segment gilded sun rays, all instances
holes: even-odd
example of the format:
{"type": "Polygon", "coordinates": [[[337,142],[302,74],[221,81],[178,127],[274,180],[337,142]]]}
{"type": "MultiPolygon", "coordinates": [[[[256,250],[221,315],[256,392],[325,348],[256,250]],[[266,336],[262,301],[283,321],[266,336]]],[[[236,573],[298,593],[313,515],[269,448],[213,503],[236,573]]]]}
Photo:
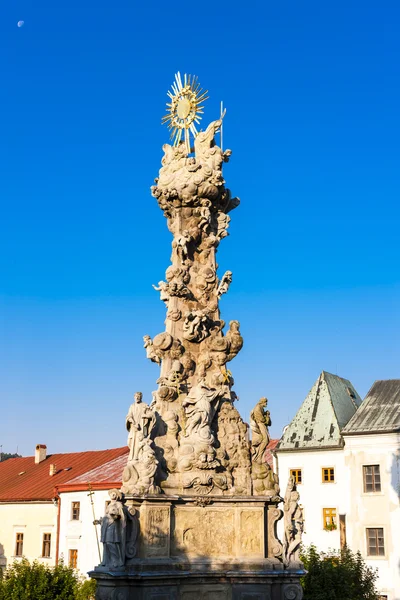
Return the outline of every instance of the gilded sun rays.
{"type": "Polygon", "coordinates": [[[190,132],[195,138],[198,133],[196,126],[200,123],[203,112],[203,103],[208,97],[208,92],[202,90],[200,85],[196,76],[184,75],[183,82],[179,71],[175,76],[175,80],[172,85],[172,91],[166,92],[171,100],[167,104],[167,113],[162,119],[162,123],[167,125],[171,133],[171,138],[174,146],[179,145],[183,139],[186,145],[187,152],[190,153],[190,132]]]}

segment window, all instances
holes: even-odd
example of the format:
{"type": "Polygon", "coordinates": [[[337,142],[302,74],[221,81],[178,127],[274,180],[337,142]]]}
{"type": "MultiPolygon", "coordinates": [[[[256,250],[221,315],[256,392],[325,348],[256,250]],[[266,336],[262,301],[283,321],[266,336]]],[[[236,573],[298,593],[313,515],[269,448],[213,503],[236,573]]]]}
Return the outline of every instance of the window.
{"type": "Polygon", "coordinates": [[[337,528],[336,515],[336,508],[323,508],[323,528],[328,531],[336,530],[337,528]]]}
{"type": "Polygon", "coordinates": [[[335,481],[335,479],[334,468],[322,468],[322,482],[325,483],[331,483],[335,481]]]}
{"type": "Polygon", "coordinates": [[[384,541],[384,535],[383,528],[366,528],[367,544],[367,556],[385,556],[384,541]]]}
{"type": "Polygon", "coordinates": [[[378,465],[364,465],[363,468],[364,493],[379,492],[381,491],[380,466],[378,465]]]}
{"type": "Polygon", "coordinates": [[[71,519],[74,520],[79,520],[80,516],[80,502],[72,502],[72,514],[71,519]]]}
{"type": "Polygon", "coordinates": [[[44,533],[43,535],[42,548],[42,557],[48,558],[50,557],[51,545],[51,534],[49,533],[44,533]]]}
{"type": "Polygon", "coordinates": [[[23,544],[24,534],[22,533],[16,533],[16,541],[15,552],[15,556],[22,556],[23,554],[23,544]]]}
{"type": "Polygon", "coordinates": [[[78,550],[76,549],[70,549],[69,552],[69,567],[76,569],[77,568],[78,550]]]}
{"type": "Polygon", "coordinates": [[[301,484],[302,482],[302,473],[301,469],[291,469],[290,472],[290,476],[293,477],[296,484],[301,484]]]}

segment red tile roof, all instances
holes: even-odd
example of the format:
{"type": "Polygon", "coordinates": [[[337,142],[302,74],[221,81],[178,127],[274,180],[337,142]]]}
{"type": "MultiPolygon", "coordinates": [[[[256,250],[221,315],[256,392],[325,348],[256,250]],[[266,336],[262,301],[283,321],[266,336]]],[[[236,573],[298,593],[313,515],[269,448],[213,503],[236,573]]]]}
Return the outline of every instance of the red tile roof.
{"type": "Polygon", "coordinates": [[[120,488],[122,484],[122,474],[127,462],[127,454],[130,449],[126,448],[126,452],[122,455],[112,460],[73,478],[65,483],[58,486],[58,491],[61,492],[87,490],[89,482],[93,489],[101,489],[120,488]]]}
{"type": "Polygon", "coordinates": [[[266,448],[264,455],[264,459],[269,465],[273,470],[273,457],[272,452],[276,447],[279,441],[279,439],[271,439],[267,447],[266,448]]]}
{"type": "Polygon", "coordinates": [[[9,459],[0,463],[0,502],[51,500],[55,494],[55,488],[70,480],[105,464],[123,455],[125,459],[129,449],[125,447],[99,451],[92,451],[50,455],[39,464],[35,464],[35,457],[25,457],[9,459]],[[56,475],[49,476],[50,464],[56,464],[56,475]]]}

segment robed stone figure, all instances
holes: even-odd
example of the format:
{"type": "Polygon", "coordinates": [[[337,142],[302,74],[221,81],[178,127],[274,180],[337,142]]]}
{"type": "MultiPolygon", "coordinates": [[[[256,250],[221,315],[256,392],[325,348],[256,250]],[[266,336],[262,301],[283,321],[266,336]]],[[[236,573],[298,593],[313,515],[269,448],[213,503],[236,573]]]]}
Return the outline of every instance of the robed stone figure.
{"type": "Polygon", "coordinates": [[[134,402],[130,407],[126,419],[126,427],[128,431],[128,446],[130,450],[128,461],[137,459],[141,442],[150,435],[151,430],[155,422],[155,417],[154,413],[147,404],[142,402],[142,393],[137,391],[134,395],[134,402]]]}

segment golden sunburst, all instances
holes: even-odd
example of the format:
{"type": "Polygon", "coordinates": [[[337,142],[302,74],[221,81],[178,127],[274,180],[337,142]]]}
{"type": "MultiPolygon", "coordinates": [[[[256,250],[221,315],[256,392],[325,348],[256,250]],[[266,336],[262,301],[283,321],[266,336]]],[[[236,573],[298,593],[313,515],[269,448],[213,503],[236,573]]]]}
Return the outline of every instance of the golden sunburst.
{"type": "Polygon", "coordinates": [[[171,140],[173,140],[173,145],[176,146],[184,139],[188,153],[190,153],[190,131],[195,138],[198,132],[195,124],[199,124],[203,113],[203,107],[202,103],[208,98],[208,92],[202,90],[196,76],[184,75],[183,84],[179,71],[175,76],[175,80],[172,86],[172,92],[168,91],[167,93],[171,101],[167,105],[167,113],[162,119],[162,124],[166,123],[171,131],[171,140]]]}

